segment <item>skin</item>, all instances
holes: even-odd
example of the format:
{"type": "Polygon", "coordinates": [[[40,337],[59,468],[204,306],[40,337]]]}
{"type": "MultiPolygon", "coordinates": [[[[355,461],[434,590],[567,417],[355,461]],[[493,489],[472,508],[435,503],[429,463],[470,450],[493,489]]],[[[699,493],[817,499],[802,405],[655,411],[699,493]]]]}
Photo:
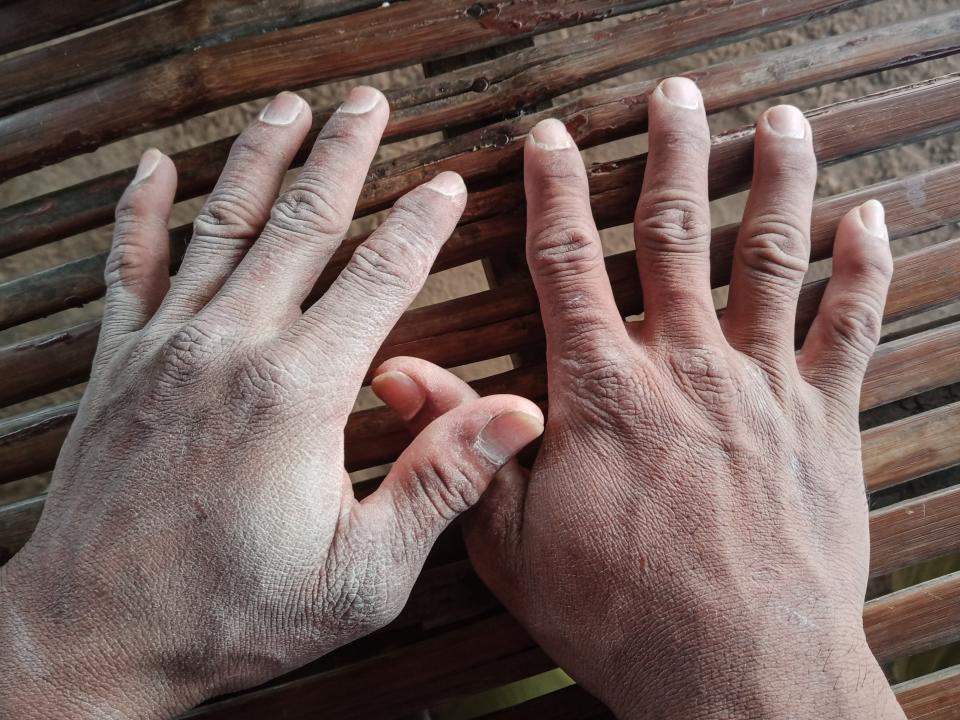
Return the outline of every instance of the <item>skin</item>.
{"type": "Polygon", "coordinates": [[[215,694],[256,684],[382,626],[398,613],[436,535],[461,511],[469,552],[481,576],[554,659],[623,718],[904,718],[864,640],[861,613],[868,568],[867,512],[860,461],[857,402],[863,371],[876,343],[892,263],[879,204],[852,209],[838,227],[833,275],[803,349],[794,353],[793,314],[807,259],[815,166],[809,124],[791,107],[772,108],[757,123],[755,179],[736,253],[729,308],[718,321],[709,291],[708,133],[701,97],[690,81],[670,79],[650,99],[650,155],[634,226],[646,314],[641,322],[624,323],[614,303],[590,209],[584,165],[562,125],[548,120],[534,128],[526,146],[527,250],[548,337],[549,421],[531,474],[510,458],[544,429],[536,405],[512,396],[481,398],[448,371],[414,358],[393,358],[378,369],[372,387],[417,433],[376,494],[358,503],[343,469],[342,429],[365,372],[379,344],[422,283],[434,255],[464,208],[463,184],[448,172],[406,196],[319,302],[302,314],[298,306],[343,235],[388,113],[383,97],[359,88],[327,126],[297,183],[277,200],[280,178],[309,124],[307,109],[264,115],[239,139],[220,183],[201,213],[182,269],[167,290],[165,227],[176,184],[170,160],[151,155],[119,206],[103,333],[90,386],[57,466],[46,510],[32,539],[0,574],[0,714],[25,718],[70,717],[169,717],[215,694]]]}
{"type": "MultiPolygon", "coordinates": [[[[624,718],[904,718],[863,636],[862,609],[869,568],[868,521],[858,431],[858,398],[865,368],[877,341],[892,262],[879,202],[852,209],[837,227],[833,273],[815,321],[799,353],[794,350],[794,313],[809,254],[809,233],[816,169],[810,126],[794,107],[770,109],[757,123],[754,181],[737,243],[728,308],[719,320],[713,309],[709,284],[708,129],[700,95],[691,82],[672,78],[650,97],[649,157],[634,226],[645,313],[642,321],[624,323],[614,303],[590,209],[585,169],[578,152],[559,123],[537,126],[526,144],[527,252],[547,333],[549,412],[543,441],[529,477],[515,461],[504,468],[463,524],[470,556],[483,579],[559,665],[624,718]]],[[[418,391],[380,393],[416,430],[477,395],[447,371],[413,358],[393,358],[381,369],[385,375],[410,377],[418,391]]]]}
{"type": "Polygon", "coordinates": [[[453,518],[477,500],[497,468],[542,431],[542,415],[535,404],[515,396],[487,397],[445,414],[415,439],[374,494],[357,502],[343,464],[343,429],[366,370],[384,337],[422,286],[435,255],[463,211],[467,192],[459,176],[446,172],[399,200],[386,220],[358,251],[325,296],[303,313],[299,306],[344,235],[388,116],[387,100],[372,88],[357,88],[325,127],[293,187],[277,197],[286,166],[310,128],[311,113],[300,97],[282,94],[236,142],[219,183],[200,213],[183,267],[168,290],[167,223],[177,181],[172,161],[153,151],[145,155],[139,176],[119,202],[114,246],[105,272],[108,285],[102,334],[89,387],[58,461],[44,514],[29,543],[0,572],[0,716],[21,718],[170,718],[214,695],[256,685],[385,625],[399,613],[436,537],[453,518]]]}

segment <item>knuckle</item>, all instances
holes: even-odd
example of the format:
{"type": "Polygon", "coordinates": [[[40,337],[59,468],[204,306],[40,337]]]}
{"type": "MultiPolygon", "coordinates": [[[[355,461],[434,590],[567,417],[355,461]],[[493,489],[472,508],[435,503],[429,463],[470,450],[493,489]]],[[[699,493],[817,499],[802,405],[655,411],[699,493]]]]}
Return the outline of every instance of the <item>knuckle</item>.
{"type": "Polygon", "coordinates": [[[288,403],[298,384],[296,375],[281,359],[270,353],[264,353],[241,362],[235,378],[235,391],[230,394],[235,402],[254,409],[260,413],[278,410],[288,403]]]}
{"type": "Polygon", "coordinates": [[[661,189],[642,194],[639,204],[635,228],[637,236],[641,241],[655,249],[680,252],[701,251],[709,240],[711,230],[708,210],[704,205],[703,200],[691,193],[680,192],[675,190],[661,189]]]}
{"type": "Polygon", "coordinates": [[[348,281],[354,282],[365,287],[374,287],[381,289],[400,291],[409,285],[407,279],[411,274],[407,265],[403,260],[394,255],[393,247],[390,252],[386,252],[375,242],[365,242],[358,246],[354,252],[353,256],[343,271],[348,281]]]}
{"type": "Polygon", "coordinates": [[[602,261],[603,255],[602,247],[596,233],[576,225],[557,222],[553,226],[549,226],[539,233],[532,244],[531,262],[542,274],[561,277],[577,275],[602,261]]]}
{"type": "Polygon", "coordinates": [[[612,427],[630,433],[635,427],[635,420],[642,415],[644,402],[645,388],[636,370],[634,361],[626,356],[617,348],[589,340],[589,347],[584,348],[584,353],[569,361],[572,366],[569,371],[560,374],[570,386],[571,396],[577,399],[577,407],[588,414],[591,422],[595,422],[606,428],[612,427]]]}
{"type": "Polygon", "coordinates": [[[257,200],[246,190],[238,185],[219,189],[202,207],[193,224],[193,234],[195,238],[216,239],[243,239],[252,240],[259,232],[259,223],[256,217],[257,200]]]}
{"type": "Polygon", "coordinates": [[[892,277],[894,268],[892,256],[888,246],[879,246],[873,245],[869,247],[861,246],[855,251],[847,255],[844,259],[844,263],[854,277],[866,282],[871,287],[881,286],[886,287],[892,277]]]}
{"type": "Polygon", "coordinates": [[[672,353],[667,356],[667,364],[679,387],[700,406],[709,411],[715,416],[735,415],[738,394],[737,383],[729,363],[721,349],[707,346],[703,346],[672,353]]]}
{"type": "Polygon", "coordinates": [[[741,261],[746,269],[754,274],[763,277],[772,277],[792,282],[801,281],[808,267],[808,248],[807,233],[798,223],[786,218],[771,216],[765,216],[753,220],[742,235],[738,247],[741,261]]]}
{"type": "Polygon", "coordinates": [[[318,234],[324,237],[340,236],[345,233],[351,219],[329,199],[333,193],[329,191],[324,182],[314,182],[301,178],[301,182],[287,190],[275,203],[271,212],[271,221],[282,230],[302,234],[307,233],[311,235],[318,234]]]}
{"type": "Polygon", "coordinates": [[[457,516],[471,507],[479,500],[480,493],[467,472],[455,462],[441,462],[432,456],[428,455],[419,459],[412,468],[415,480],[419,484],[435,515],[445,522],[450,522],[457,516]]]}
{"type": "Polygon", "coordinates": [[[207,323],[194,320],[175,331],[161,347],[160,353],[162,372],[165,378],[179,384],[189,384],[206,370],[212,361],[224,348],[224,340],[207,323]]]}
{"type": "Polygon", "coordinates": [[[882,323],[882,314],[876,304],[866,297],[857,297],[853,296],[833,304],[828,313],[828,318],[833,335],[846,347],[861,355],[869,357],[872,353],[879,337],[882,323]]]}

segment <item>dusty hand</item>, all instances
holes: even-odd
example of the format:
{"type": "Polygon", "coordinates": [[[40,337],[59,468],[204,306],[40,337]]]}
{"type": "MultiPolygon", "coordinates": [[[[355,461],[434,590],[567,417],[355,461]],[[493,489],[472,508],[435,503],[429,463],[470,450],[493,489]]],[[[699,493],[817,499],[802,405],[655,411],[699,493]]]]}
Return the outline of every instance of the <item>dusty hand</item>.
{"type": "Polygon", "coordinates": [[[283,173],[310,128],[311,113],[300,97],[282,93],[236,142],[220,181],[199,215],[183,266],[169,289],[166,224],[177,182],[172,161],[151,150],[118,207],[115,240],[108,264],[105,316],[93,374],[56,468],[46,508],[32,540],[0,573],[0,715],[7,717],[168,717],[218,693],[257,684],[384,625],[399,612],[437,534],[459,513],[477,500],[497,468],[542,430],[542,416],[534,404],[513,396],[485,397],[434,422],[404,453],[376,493],[358,503],[343,465],[343,428],[369,364],[386,334],[423,284],[433,259],[459,219],[467,197],[462,179],[444,172],[398,201],[388,218],[358,250],[325,295],[304,313],[299,307],[347,230],[361,187],[388,117],[387,101],[374,89],[358,87],[327,124],[297,181],[277,199],[283,173]]]}
{"type": "MultiPolygon", "coordinates": [[[[555,660],[623,717],[744,718],[903,717],[864,639],[861,615],[868,572],[868,529],[857,420],[859,387],[876,340],[892,265],[881,205],[872,202],[848,212],[837,229],[833,275],[803,349],[794,353],[794,311],[808,260],[810,216],[816,172],[810,126],[796,109],[783,106],[767,112],[757,126],[754,182],[737,243],[728,308],[718,321],[710,292],[710,218],[707,193],[709,133],[700,94],[689,80],[671,79],[650,97],[650,152],[635,220],[635,237],[646,312],[642,321],[624,324],[614,302],[590,208],[583,162],[561,123],[547,121],[535,128],[526,146],[527,250],[548,337],[549,416],[543,442],[528,484],[515,462],[503,469],[465,526],[468,548],[480,574],[555,660]]],[[[393,403],[418,427],[475,395],[454,377],[425,363],[394,358],[384,369],[408,374],[430,397],[415,415],[407,398],[393,403]]]]}

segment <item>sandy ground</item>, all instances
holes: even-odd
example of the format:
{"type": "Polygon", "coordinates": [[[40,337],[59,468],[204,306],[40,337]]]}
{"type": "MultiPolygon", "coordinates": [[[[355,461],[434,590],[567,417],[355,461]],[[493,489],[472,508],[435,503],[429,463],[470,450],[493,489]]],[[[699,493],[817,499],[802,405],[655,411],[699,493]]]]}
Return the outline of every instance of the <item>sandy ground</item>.
{"type": "MultiPolygon", "coordinates": [[[[0,205],[6,205],[136,163],[140,153],[151,145],[171,153],[239,132],[264,103],[256,101],[221,110],[172,127],[106,146],[98,151],[16,179],[0,186],[0,205]]],[[[955,0],[889,0],[783,31],[638,70],[601,83],[610,85],[682,72],[725,59],[742,56],[855,29],[875,26],[900,19],[941,12],[955,6],[955,0]]],[[[958,158],[958,137],[950,136],[902,147],[824,169],[821,174],[817,194],[825,196],[939,165],[958,158]]],[[[960,70],[960,57],[954,57],[815,88],[783,98],[773,99],[713,116],[710,125],[715,132],[751,123],[764,108],[785,100],[807,109],[960,70]]],[[[108,248],[111,230],[105,227],[0,261],[0,282],[108,248]]],[[[474,264],[433,275],[417,302],[426,304],[483,290],[487,285],[481,266],[474,264]]],[[[423,77],[419,68],[409,68],[363,79],[304,90],[303,95],[317,107],[337,102],[355,82],[364,81],[385,88],[415,84],[423,77]]],[[[0,332],[0,346],[95,317],[102,311],[99,302],[0,332]]],[[[646,136],[638,136],[584,152],[587,161],[607,160],[632,155],[645,150],[646,136]]],[[[83,387],[77,387],[1,410],[2,417],[78,397],[83,387]]],[[[717,224],[740,219],[745,193],[712,203],[717,224]]],[[[895,254],[952,236],[956,228],[948,228],[894,243],[895,254]]],[[[13,484],[0,491],[0,499],[30,496],[43,486],[46,478],[37,478],[13,484]]],[[[623,251],[633,244],[629,226],[603,232],[607,251],[623,251]]],[[[439,134],[384,147],[380,156],[389,157],[439,139],[439,134]]],[[[505,369],[509,360],[505,358],[463,369],[463,374],[473,377],[505,369]]],[[[191,221],[202,200],[178,204],[172,220],[175,225],[191,221]]],[[[569,36],[598,29],[596,25],[559,32],[538,39],[569,36]]],[[[924,318],[958,313],[960,305],[928,313],[924,318]]],[[[811,267],[811,278],[828,273],[827,262],[811,267]]],[[[724,302],[723,290],[717,292],[718,305],[724,302]]]]}

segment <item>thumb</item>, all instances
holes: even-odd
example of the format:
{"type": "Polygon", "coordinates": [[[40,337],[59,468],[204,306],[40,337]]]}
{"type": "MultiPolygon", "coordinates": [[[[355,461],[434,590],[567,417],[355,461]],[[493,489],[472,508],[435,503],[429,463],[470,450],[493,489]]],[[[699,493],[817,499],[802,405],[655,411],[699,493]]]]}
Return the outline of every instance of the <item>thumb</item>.
{"type": "Polygon", "coordinates": [[[457,516],[477,503],[496,473],[518,452],[543,432],[543,415],[535,404],[522,398],[509,395],[496,395],[466,401],[430,422],[398,459],[378,489],[361,503],[361,512],[377,529],[379,535],[402,545],[392,548],[394,557],[416,557],[418,569],[438,536],[457,516]]]}

